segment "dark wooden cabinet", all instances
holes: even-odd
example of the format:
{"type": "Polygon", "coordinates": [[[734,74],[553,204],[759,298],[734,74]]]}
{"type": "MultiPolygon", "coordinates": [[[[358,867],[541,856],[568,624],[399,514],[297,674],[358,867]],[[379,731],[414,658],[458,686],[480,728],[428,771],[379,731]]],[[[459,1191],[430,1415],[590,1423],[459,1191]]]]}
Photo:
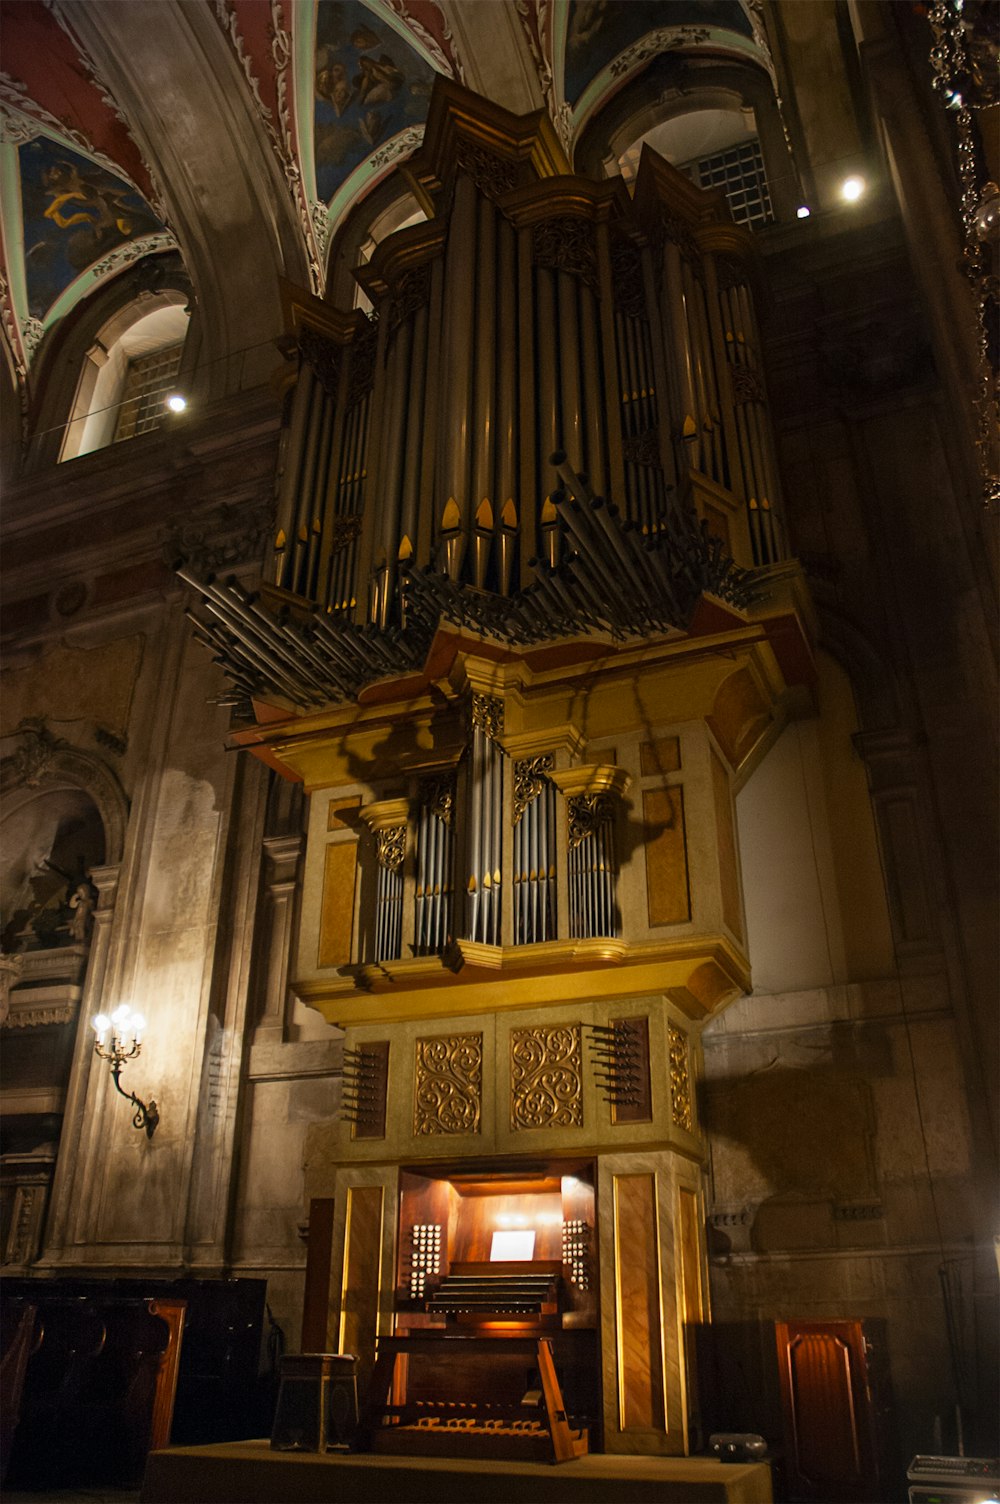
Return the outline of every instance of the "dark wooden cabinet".
{"type": "Polygon", "coordinates": [[[852,1504],[885,1499],[884,1435],[888,1399],[881,1380],[877,1337],[862,1321],[777,1321],[775,1331],[784,1432],[787,1485],[791,1499],[852,1504]]]}

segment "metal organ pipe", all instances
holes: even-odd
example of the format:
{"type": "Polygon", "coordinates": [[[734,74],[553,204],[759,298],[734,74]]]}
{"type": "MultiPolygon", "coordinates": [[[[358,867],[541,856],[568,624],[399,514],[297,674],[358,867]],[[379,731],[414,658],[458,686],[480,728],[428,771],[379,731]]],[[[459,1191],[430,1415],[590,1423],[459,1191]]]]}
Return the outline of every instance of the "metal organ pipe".
{"type": "Polygon", "coordinates": [[[443,341],[445,377],[439,397],[439,483],[436,490],[438,509],[453,497],[459,510],[461,528],[466,532],[470,522],[469,458],[474,377],[474,268],[477,243],[476,189],[473,181],[461,171],[456,183],[446,256],[443,341]]]}
{"type": "Polygon", "coordinates": [[[556,326],[555,302],[552,283],[553,273],[544,267],[537,267],[535,273],[535,337],[537,353],[536,437],[538,468],[538,495],[542,499],[552,491],[552,472],[546,462],[549,454],[560,446],[560,421],[554,345],[556,326]]]}
{"type": "MultiPolygon", "coordinates": [[[[517,391],[518,331],[516,297],[516,244],[513,228],[502,217],[497,224],[497,408],[495,417],[496,491],[497,510],[502,520],[504,507],[517,504],[517,435],[517,391]]],[[[513,576],[513,538],[501,536],[501,549],[509,550],[501,560],[501,593],[508,594],[513,576]]]]}
{"type": "Polygon", "coordinates": [[[604,493],[608,488],[607,454],[605,435],[605,414],[606,400],[603,386],[598,337],[598,318],[593,291],[581,283],[578,287],[583,400],[586,435],[586,449],[585,464],[592,483],[599,492],[604,493]]]}
{"type": "Polygon", "coordinates": [[[414,320],[409,378],[409,394],[407,411],[402,486],[402,505],[399,543],[406,536],[414,546],[417,541],[421,448],[421,439],[424,428],[424,412],[427,377],[428,311],[426,303],[417,310],[414,320]]]}
{"type": "Polygon", "coordinates": [[[576,290],[578,280],[566,272],[556,271],[554,277],[556,290],[559,361],[559,394],[562,419],[562,435],[561,446],[581,465],[584,461],[584,453],[581,414],[580,351],[576,290]]]}
{"type": "Polygon", "coordinates": [[[683,430],[687,419],[696,419],[696,404],[689,355],[689,341],[683,289],[682,258],[679,249],[673,242],[666,241],[663,252],[664,268],[666,327],[665,334],[673,353],[675,388],[678,394],[682,411],[675,417],[681,428],[679,435],[683,470],[698,464],[700,456],[698,451],[696,435],[685,435],[683,430]]]}
{"type": "MultiPolygon", "coordinates": [[[[289,541],[294,537],[296,525],[295,509],[303,460],[303,437],[309,414],[315,378],[311,368],[300,355],[298,373],[292,399],[292,408],[284,464],[279,487],[277,515],[279,533],[283,532],[289,541]]],[[[278,553],[275,563],[275,583],[287,588],[292,566],[292,550],[287,544],[285,549],[278,553]]]]}
{"type": "Polygon", "coordinates": [[[472,474],[471,510],[474,515],[484,499],[494,502],[493,465],[496,436],[495,361],[500,334],[497,327],[495,210],[489,198],[481,197],[478,204],[478,238],[474,265],[476,273],[475,327],[475,389],[471,432],[472,474]]]}

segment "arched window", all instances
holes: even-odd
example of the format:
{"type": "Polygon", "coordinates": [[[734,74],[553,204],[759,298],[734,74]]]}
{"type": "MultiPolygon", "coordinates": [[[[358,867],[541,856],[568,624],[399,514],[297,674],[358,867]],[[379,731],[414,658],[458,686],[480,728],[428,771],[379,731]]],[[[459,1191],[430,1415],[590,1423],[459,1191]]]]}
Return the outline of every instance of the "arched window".
{"type": "Polygon", "coordinates": [[[698,109],[661,122],[638,137],[618,158],[618,168],[627,183],[634,178],[643,145],[647,143],[702,188],[721,188],[726,194],[735,221],[752,227],[771,222],[773,213],[767,176],[758,137],[754,109],[745,107],[698,109]]]}
{"type": "Polygon", "coordinates": [[[396,231],[424,221],[427,216],[412,193],[403,187],[398,174],[392,174],[353,211],[338,232],[332,245],[329,259],[327,298],[340,307],[351,307],[369,313],[372,305],[353,274],[368,264],[378,244],[396,231]]]}
{"type": "Polygon", "coordinates": [[[179,368],[189,322],[184,293],[172,290],[149,294],[119,311],[105,324],[87,353],[59,457],[63,461],[158,428],[165,414],[165,401],[179,368]]]}

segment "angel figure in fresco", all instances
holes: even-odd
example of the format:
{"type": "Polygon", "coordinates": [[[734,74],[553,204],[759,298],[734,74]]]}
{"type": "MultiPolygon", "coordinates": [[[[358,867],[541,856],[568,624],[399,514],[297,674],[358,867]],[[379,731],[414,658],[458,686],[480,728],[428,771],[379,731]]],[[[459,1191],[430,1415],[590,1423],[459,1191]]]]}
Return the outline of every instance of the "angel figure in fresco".
{"type": "Polygon", "coordinates": [[[384,52],[377,60],[362,56],[358,63],[360,74],[353,80],[361,104],[369,107],[382,103],[387,103],[394,99],[405,81],[404,74],[384,52]]]}
{"type": "Polygon", "coordinates": [[[119,187],[103,185],[81,174],[75,165],[62,161],[46,169],[42,175],[42,183],[51,201],[44,211],[44,217],[51,220],[62,230],[82,224],[96,230],[116,229],[125,237],[133,232],[133,216],[125,201],[130,191],[124,184],[119,187]],[[64,212],[68,206],[74,206],[72,212],[64,212]]]}
{"type": "Polygon", "coordinates": [[[356,28],[350,38],[351,46],[362,52],[370,50],[378,44],[379,38],[369,27],[363,25],[356,28]]]}
{"type": "Polygon", "coordinates": [[[354,91],[348,79],[346,64],[333,60],[330,48],[323,48],[319,54],[315,83],[316,94],[331,104],[338,116],[342,116],[354,99],[354,91]]]}
{"type": "Polygon", "coordinates": [[[65,243],[66,258],[78,270],[85,268],[98,256],[114,248],[124,239],[153,230],[158,226],[152,216],[131,206],[128,201],[133,192],[129,186],[82,173],[73,163],[62,160],[45,169],[41,176],[41,183],[49,202],[42,214],[60,230],[72,230],[65,243]]]}

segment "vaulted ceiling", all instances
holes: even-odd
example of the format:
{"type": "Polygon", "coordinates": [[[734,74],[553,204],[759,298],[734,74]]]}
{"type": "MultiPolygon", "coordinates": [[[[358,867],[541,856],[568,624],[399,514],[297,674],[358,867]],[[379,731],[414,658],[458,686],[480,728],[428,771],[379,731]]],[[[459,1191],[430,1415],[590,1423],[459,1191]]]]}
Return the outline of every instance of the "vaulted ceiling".
{"type": "Polygon", "coordinates": [[[770,66],[756,0],[440,0],[109,0],[0,0],[2,35],[0,182],[3,332],[12,368],[24,384],[50,331],[89,295],[140,258],[179,251],[201,306],[211,307],[217,341],[228,352],[269,340],[279,328],[278,276],[323,293],[328,245],[349,209],[420,145],[434,76],[442,73],[518,113],[547,109],[570,156],[581,131],[610,98],[666,52],[742,59],[770,66]]]}

